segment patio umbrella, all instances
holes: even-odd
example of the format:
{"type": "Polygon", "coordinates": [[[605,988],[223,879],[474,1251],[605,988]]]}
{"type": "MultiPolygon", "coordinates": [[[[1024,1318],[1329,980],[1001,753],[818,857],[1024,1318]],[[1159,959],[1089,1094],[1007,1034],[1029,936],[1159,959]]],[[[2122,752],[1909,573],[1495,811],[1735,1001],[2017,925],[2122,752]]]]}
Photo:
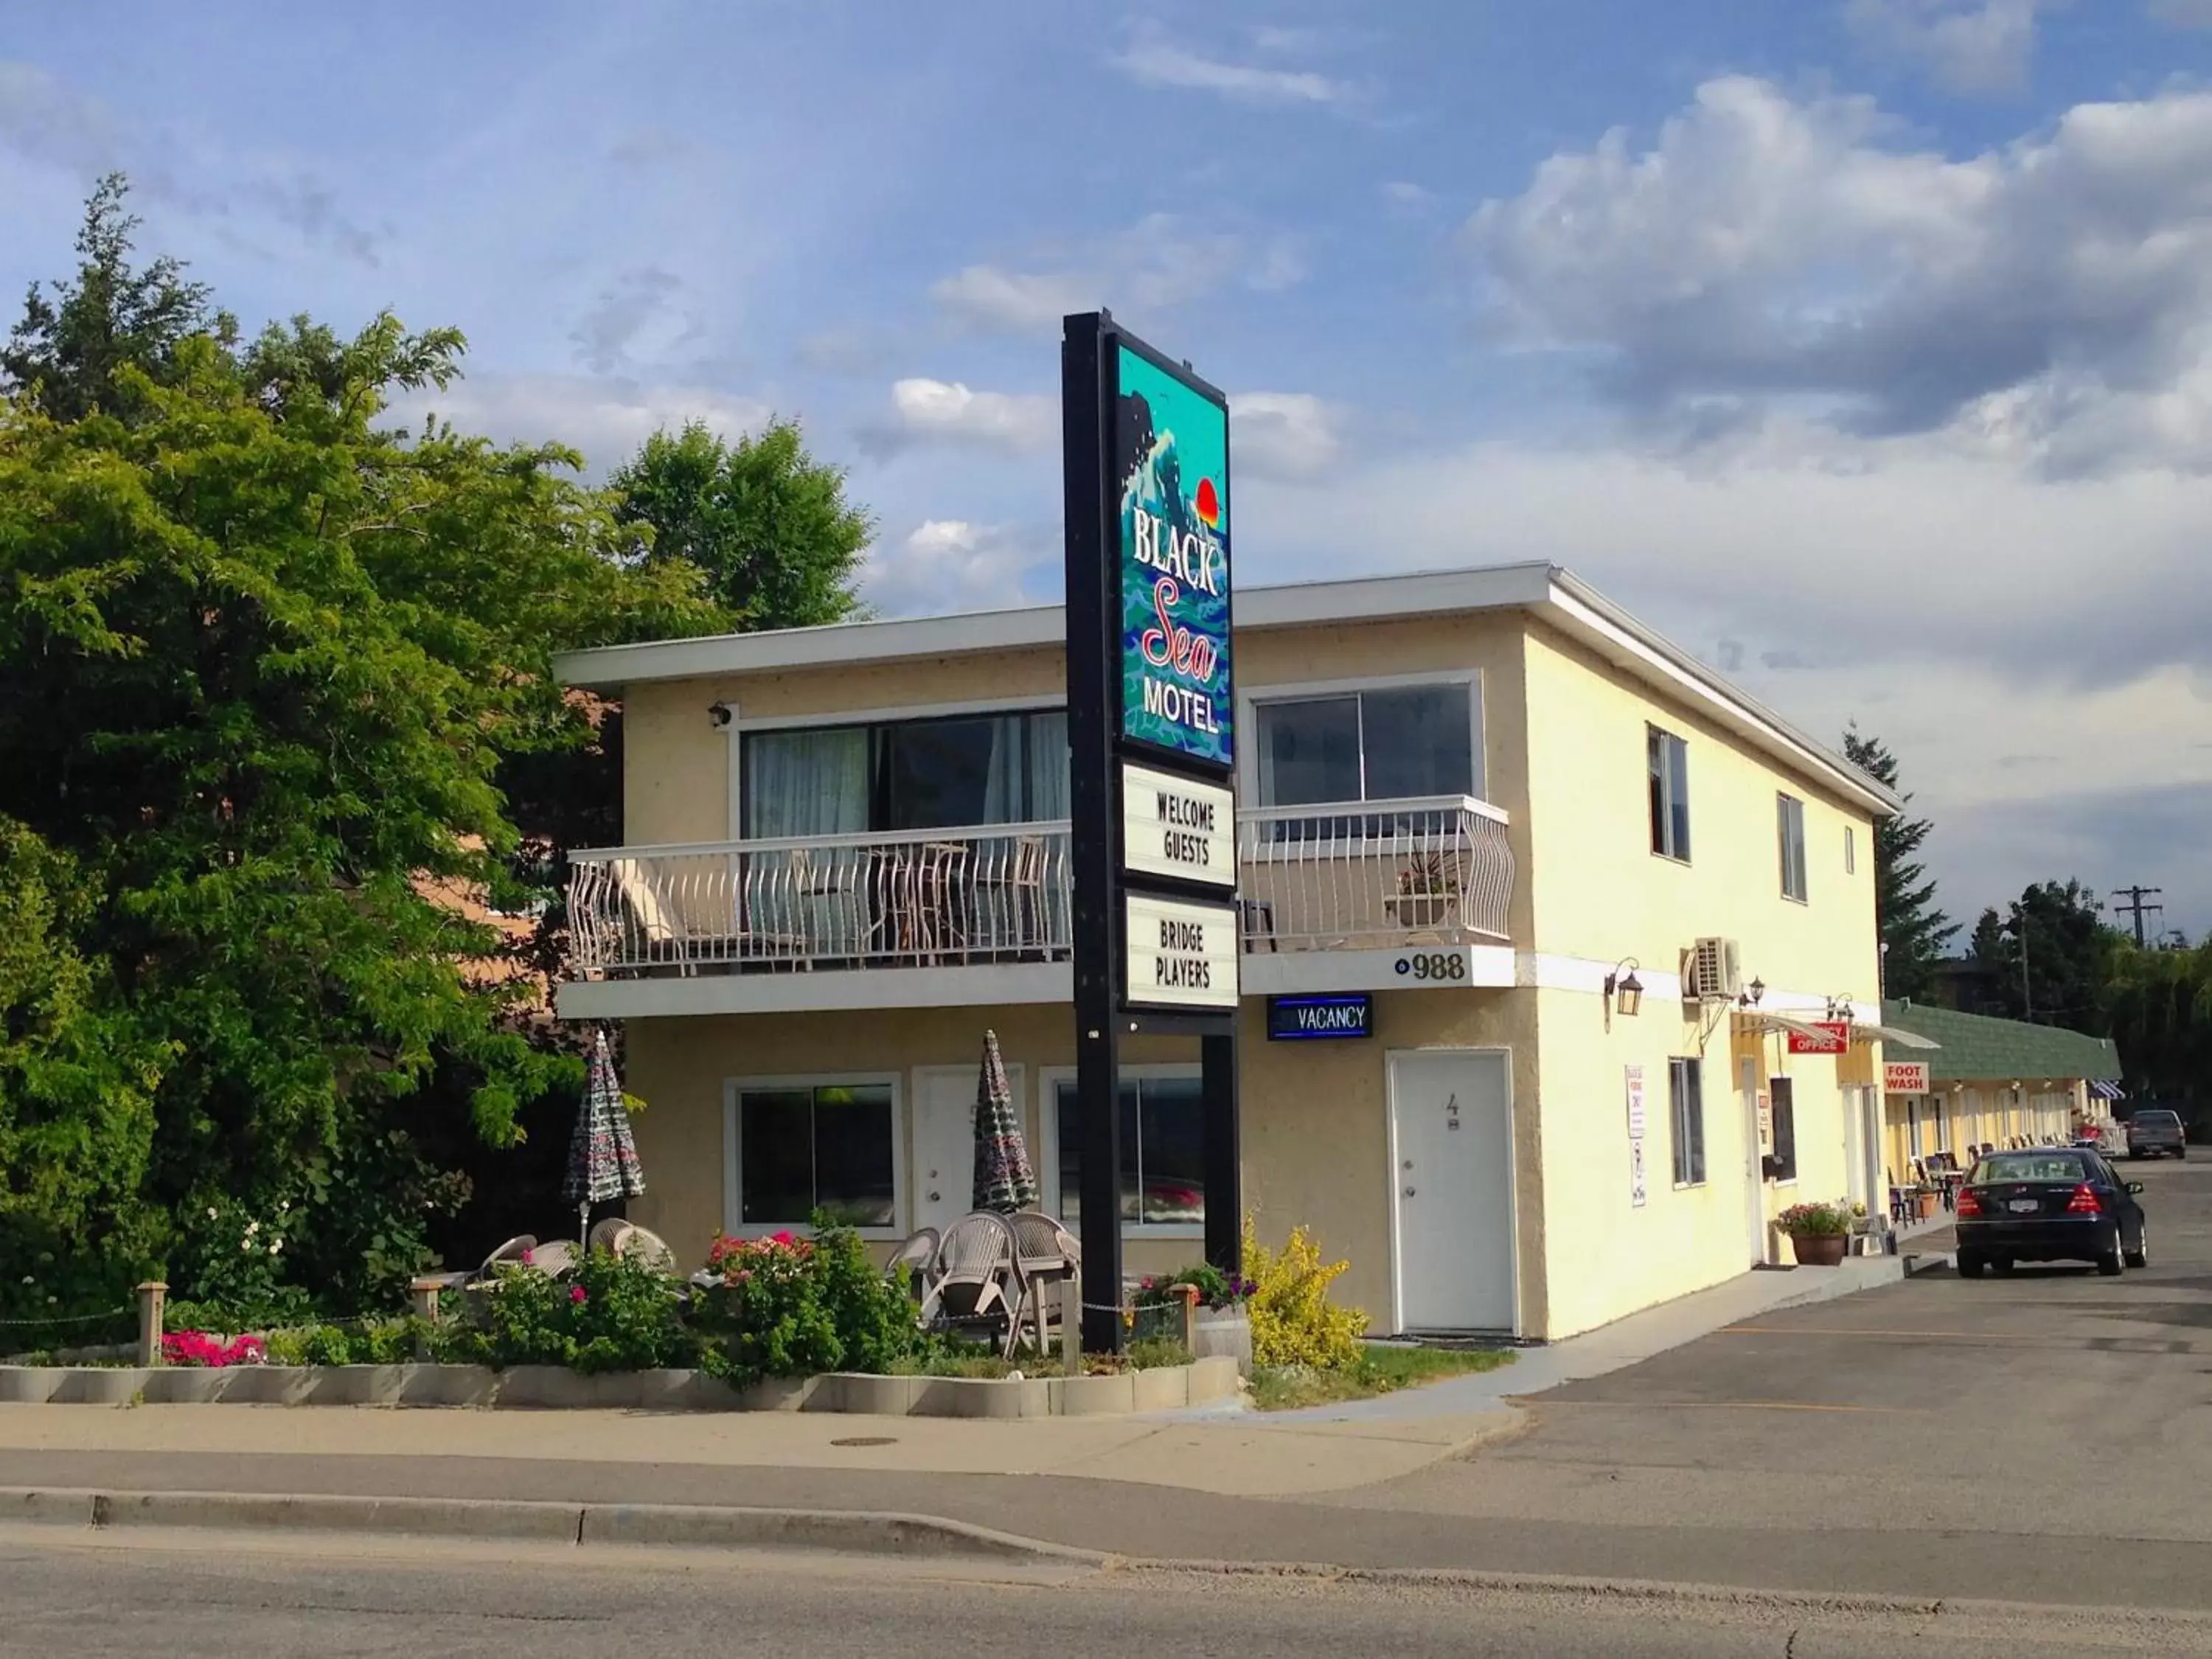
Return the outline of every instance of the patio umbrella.
{"type": "Polygon", "coordinates": [[[574,1128],[561,1195],[580,1207],[580,1238],[587,1240],[591,1205],[643,1194],[646,1187],[605,1030],[597,1031],[578,1118],[574,1128]]]}
{"type": "Polygon", "coordinates": [[[975,1115],[975,1154],[972,1208],[1008,1214],[1038,1205],[1039,1188],[1024,1142],[1019,1115],[1012,1099],[995,1031],[986,1030],[975,1115]]]}

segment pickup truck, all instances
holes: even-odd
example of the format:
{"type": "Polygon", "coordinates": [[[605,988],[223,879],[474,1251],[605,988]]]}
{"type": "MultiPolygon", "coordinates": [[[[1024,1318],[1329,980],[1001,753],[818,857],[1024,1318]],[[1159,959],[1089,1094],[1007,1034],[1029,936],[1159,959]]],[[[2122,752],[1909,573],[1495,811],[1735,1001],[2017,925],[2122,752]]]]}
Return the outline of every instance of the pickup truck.
{"type": "Polygon", "coordinates": [[[2185,1160],[2187,1155],[2185,1131],[2177,1113],[2168,1109],[2143,1108],[2136,1111],[2127,1124],[2127,1149],[2130,1159],[2170,1155],[2185,1160]]]}

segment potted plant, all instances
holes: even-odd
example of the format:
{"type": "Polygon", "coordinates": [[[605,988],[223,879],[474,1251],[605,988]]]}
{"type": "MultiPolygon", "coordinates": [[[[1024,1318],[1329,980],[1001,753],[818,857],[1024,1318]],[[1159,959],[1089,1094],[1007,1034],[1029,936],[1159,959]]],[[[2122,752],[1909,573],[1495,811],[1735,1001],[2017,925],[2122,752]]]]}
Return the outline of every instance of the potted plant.
{"type": "Polygon", "coordinates": [[[1415,853],[1398,874],[1399,897],[1394,904],[1399,925],[1407,927],[1432,927],[1445,922],[1457,903],[1461,891],[1457,869],[1441,852],[1415,853]]]}
{"type": "Polygon", "coordinates": [[[1778,1227],[1790,1236],[1799,1265],[1839,1266],[1844,1255],[1853,1216],[1849,1203],[1814,1201],[1790,1206],[1778,1217],[1778,1227]]]}

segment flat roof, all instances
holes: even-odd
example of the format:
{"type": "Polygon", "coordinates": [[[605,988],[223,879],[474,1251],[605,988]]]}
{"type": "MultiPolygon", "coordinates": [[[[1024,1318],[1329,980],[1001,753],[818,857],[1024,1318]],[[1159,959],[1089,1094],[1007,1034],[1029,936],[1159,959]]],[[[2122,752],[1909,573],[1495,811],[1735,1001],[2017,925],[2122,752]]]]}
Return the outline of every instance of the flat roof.
{"type": "MultiPolygon", "coordinates": [[[[1238,588],[1233,619],[1237,632],[1502,610],[1529,611],[1632,676],[1693,706],[1771,757],[1815,777],[1880,815],[1901,812],[1902,799],[1826,745],[1796,727],[1563,568],[1535,562],[1481,568],[1238,588]]],[[[645,642],[560,653],[555,671],[568,684],[617,696],[628,684],[1057,647],[1065,643],[1065,607],[1054,605],[645,642]]]]}

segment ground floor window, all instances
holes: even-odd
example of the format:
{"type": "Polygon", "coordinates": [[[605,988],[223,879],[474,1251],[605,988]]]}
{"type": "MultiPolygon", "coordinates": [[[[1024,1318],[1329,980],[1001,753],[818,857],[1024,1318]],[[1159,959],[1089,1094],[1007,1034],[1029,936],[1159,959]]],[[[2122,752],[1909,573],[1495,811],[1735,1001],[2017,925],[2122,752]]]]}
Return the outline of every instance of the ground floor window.
{"type": "Polygon", "coordinates": [[[742,1228],[805,1227],[817,1210],[836,1223],[867,1229],[893,1230],[896,1227],[895,1086],[889,1081],[779,1081],[733,1087],[729,1106],[736,1223],[742,1228]]]}
{"type": "Polygon", "coordinates": [[[1795,1133],[1794,1080],[1787,1077],[1774,1077],[1769,1082],[1772,1122],[1773,1150],[1770,1164],[1770,1176],[1777,1182],[1794,1182],[1797,1177],[1795,1133]]]}
{"type": "MultiPolygon", "coordinates": [[[[1201,1083],[1197,1071],[1122,1076],[1120,1103],[1121,1213],[1126,1224],[1202,1226],[1205,1218],[1201,1083]]],[[[1054,1083],[1060,1215],[1072,1228],[1079,1224],[1080,1213],[1082,1131],[1074,1078],[1066,1077],[1054,1083]]]]}
{"type": "Polygon", "coordinates": [[[1675,1058],[1669,1060],[1670,1116],[1673,1146],[1673,1180],[1676,1186],[1701,1185],[1706,1179],[1705,1132],[1701,1061],[1695,1058],[1675,1058]]]}

